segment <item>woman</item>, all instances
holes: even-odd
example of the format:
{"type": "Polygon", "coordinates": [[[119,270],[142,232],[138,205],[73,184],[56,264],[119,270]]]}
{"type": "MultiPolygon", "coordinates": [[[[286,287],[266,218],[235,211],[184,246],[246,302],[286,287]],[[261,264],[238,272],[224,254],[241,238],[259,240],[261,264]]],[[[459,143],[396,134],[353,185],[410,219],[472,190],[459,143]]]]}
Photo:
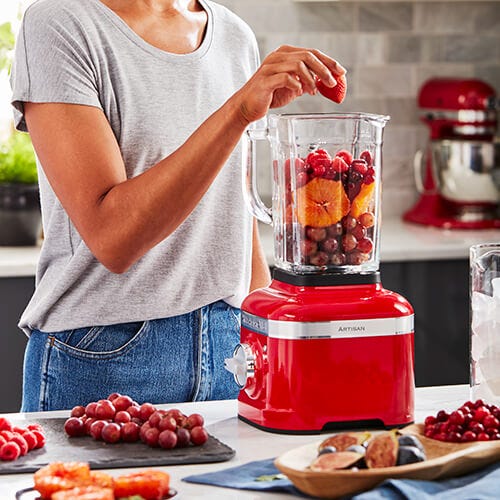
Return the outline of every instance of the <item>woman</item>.
{"type": "Polygon", "coordinates": [[[241,155],[239,141],[247,126],[264,117],[270,108],[284,106],[305,92],[315,94],[315,76],[332,86],[345,69],[320,51],[284,46],[269,54],[259,67],[256,39],[247,25],[224,7],[206,0],[39,0],[26,11],[17,44],[12,79],[16,126],[30,133],[38,159],[44,236],[34,294],[19,323],[29,337],[24,366],[23,411],[52,410],[90,402],[115,391],[131,395],[135,400],[159,403],[236,397],[237,390],[231,375],[223,370],[223,359],[229,356],[239,339],[239,305],[249,291],[266,285],[270,279],[255,225],[243,204],[240,185],[241,155]]]}

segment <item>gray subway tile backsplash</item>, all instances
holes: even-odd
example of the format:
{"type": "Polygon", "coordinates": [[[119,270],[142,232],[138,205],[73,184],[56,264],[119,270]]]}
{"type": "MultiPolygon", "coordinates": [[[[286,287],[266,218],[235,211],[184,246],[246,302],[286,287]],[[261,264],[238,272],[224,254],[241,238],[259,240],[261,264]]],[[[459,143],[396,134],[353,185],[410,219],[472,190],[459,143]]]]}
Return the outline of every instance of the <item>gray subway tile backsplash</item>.
{"type": "MultiPolygon", "coordinates": [[[[299,2],[288,0],[216,0],[232,9],[249,24],[257,35],[262,57],[283,43],[318,48],[336,58],[348,69],[348,93],[343,105],[337,105],[320,96],[304,95],[290,105],[274,112],[310,113],[359,111],[391,115],[391,119],[386,128],[384,152],[383,214],[400,214],[410,207],[417,196],[413,175],[413,157],[417,149],[424,147],[428,136],[427,129],[418,120],[417,95],[422,83],[432,77],[447,77],[480,78],[492,85],[500,95],[500,2],[479,0],[430,2],[408,1],[365,2],[361,1],[311,2],[299,2]]],[[[270,176],[263,172],[259,176],[262,197],[271,197],[270,176]]]]}

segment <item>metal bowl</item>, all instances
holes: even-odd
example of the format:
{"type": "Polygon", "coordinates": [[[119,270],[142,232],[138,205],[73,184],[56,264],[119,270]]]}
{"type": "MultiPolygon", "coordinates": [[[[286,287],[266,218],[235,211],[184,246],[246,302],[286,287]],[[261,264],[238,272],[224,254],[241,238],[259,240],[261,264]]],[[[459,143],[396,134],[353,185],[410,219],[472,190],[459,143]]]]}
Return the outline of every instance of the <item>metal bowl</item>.
{"type": "Polygon", "coordinates": [[[493,142],[457,140],[440,140],[431,143],[433,175],[437,189],[441,196],[451,202],[466,205],[500,205],[500,165],[499,144],[493,142]]]}

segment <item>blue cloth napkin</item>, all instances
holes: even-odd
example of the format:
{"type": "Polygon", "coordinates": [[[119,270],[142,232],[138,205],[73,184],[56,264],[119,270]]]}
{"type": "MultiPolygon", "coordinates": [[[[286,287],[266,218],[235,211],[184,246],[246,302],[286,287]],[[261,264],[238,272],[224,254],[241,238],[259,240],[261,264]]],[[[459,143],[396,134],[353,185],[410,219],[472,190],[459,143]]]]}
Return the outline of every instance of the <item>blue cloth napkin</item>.
{"type": "MultiPolygon", "coordinates": [[[[500,500],[500,462],[461,477],[437,481],[430,481],[403,479],[394,479],[386,480],[377,487],[371,490],[345,499],[358,500],[500,500]]],[[[287,493],[291,495],[306,498],[311,498],[298,490],[274,465],[274,459],[267,459],[248,463],[243,465],[214,472],[185,477],[182,481],[237,489],[287,493]]]]}

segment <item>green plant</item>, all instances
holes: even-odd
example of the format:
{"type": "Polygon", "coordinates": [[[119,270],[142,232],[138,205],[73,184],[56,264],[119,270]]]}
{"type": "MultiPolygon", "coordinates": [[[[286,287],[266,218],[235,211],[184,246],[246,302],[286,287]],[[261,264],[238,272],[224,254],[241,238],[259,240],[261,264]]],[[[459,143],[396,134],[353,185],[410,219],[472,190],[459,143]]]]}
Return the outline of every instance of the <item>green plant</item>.
{"type": "Polygon", "coordinates": [[[12,26],[10,22],[7,22],[0,25],[0,71],[7,68],[7,71],[10,71],[11,61],[11,53],[14,47],[15,39],[12,29],[12,26]]]}
{"type": "Polygon", "coordinates": [[[37,183],[38,177],[35,156],[29,135],[21,132],[15,131],[0,147],[0,183],[17,183],[32,184],[37,183]]]}
{"type": "MultiPolygon", "coordinates": [[[[0,183],[17,183],[30,184],[37,183],[38,178],[35,157],[31,141],[29,135],[21,132],[14,131],[7,140],[0,144],[0,183]]],[[[12,57],[12,51],[14,47],[15,39],[11,23],[7,22],[0,25],[0,72],[6,70],[10,72],[12,57]]]]}

